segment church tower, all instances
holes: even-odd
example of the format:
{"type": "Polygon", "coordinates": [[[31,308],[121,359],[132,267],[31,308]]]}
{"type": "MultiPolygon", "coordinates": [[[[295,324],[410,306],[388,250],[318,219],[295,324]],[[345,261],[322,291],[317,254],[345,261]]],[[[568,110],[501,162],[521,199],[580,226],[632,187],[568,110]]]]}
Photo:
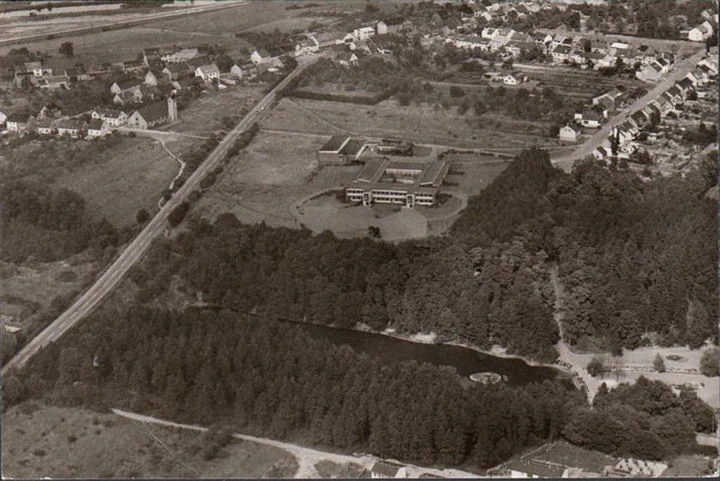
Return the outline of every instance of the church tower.
{"type": "Polygon", "coordinates": [[[168,97],[167,103],[168,101],[168,122],[175,122],[178,118],[177,105],[174,93],[168,97]]]}

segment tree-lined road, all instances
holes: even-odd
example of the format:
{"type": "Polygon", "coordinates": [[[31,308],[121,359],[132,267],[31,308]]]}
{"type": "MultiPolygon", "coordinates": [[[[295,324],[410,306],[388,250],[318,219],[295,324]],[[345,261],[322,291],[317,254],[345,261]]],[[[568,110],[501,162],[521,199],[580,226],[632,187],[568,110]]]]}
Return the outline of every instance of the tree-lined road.
{"type": "Polygon", "coordinates": [[[307,66],[317,59],[311,59],[305,61],[270,91],[238,124],[233,130],[228,133],[206,159],[150,221],[140,233],[105,271],[92,286],[53,322],[19,351],[2,369],[2,376],[12,369],[19,369],[37,352],[60,337],[97,306],[100,301],[116,286],[128,271],[144,254],[153,240],[167,228],[167,219],[170,213],[187,198],[190,193],[196,189],[205,175],[217,167],[241,133],[248,129],[275,100],[277,91],[284,87],[307,66]]]}
{"type": "Polygon", "coordinates": [[[659,97],[677,81],[686,76],[706,54],[704,49],[691,56],[676,63],[673,70],[658,84],[626,110],[612,118],[585,142],[569,155],[559,155],[552,161],[554,165],[568,172],[572,169],[574,162],[590,155],[610,136],[612,129],[627,120],[631,115],[644,108],[659,97]]]}

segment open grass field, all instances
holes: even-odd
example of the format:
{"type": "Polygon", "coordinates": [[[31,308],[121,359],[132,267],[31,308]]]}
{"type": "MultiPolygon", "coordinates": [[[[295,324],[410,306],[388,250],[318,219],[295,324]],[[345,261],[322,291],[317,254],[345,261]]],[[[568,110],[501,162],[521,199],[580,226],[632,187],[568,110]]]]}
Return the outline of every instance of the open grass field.
{"type": "MultiPolygon", "coordinates": [[[[39,306],[41,310],[49,306],[54,298],[58,296],[64,296],[82,289],[86,282],[93,278],[97,268],[97,264],[84,261],[82,254],[69,261],[61,261],[46,263],[30,263],[20,266],[10,263],[0,261],[0,290],[4,298],[19,298],[39,306]]],[[[25,320],[24,324],[32,323],[32,315],[25,320]]]]}
{"type": "Polygon", "coordinates": [[[318,17],[298,17],[309,9],[285,9],[291,3],[283,1],[262,1],[260,2],[252,2],[229,9],[188,16],[176,19],[154,22],[150,25],[162,28],[187,32],[197,32],[215,34],[222,32],[235,33],[245,30],[262,31],[272,31],[276,28],[282,31],[288,31],[296,29],[304,29],[318,17]]]}
{"type": "Polygon", "coordinates": [[[666,478],[677,477],[685,477],[689,478],[704,477],[712,474],[712,460],[708,457],[697,455],[683,455],[672,458],[669,462],[669,467],[661,475],[666,478]]]}
{"type": "Polygon", "coordinates": [[[108,221],[119,227],[134,223],[136,212],[143,207],[152,213],[156,210],[158,201],[163,190],[167,188],[178,171],[178,164],[169,156],[158,142],[148,138],[130,138],[120,147],[113,149],[113,155],[109,156],[106,161],[99,164],[88,164],[71,173],[65,173],[56,180],[56,185],[76,191],[85,198],[87,209],[95,218],[105,217],[108,221]]]}
{"type": "MultiPolygon", "coordinates": [[[[90,34],[75,36],[68,39],[58,39],[37,41],[24,44],[31,51],[47,52],[55,57],[59,56],[57,51],[61,43],[65,41],[71,41],[74,46],[74,61],[83,63],[87,66],[98,65],[107,62],[114,62],[134,60],[144,47],[153,47],[190,46],[199,43],[196,38],[191,37],[186,33],[180,32],[164,31],[139,26],[126,29],[103,32],[95,32],[90,34]]],[[[212,39],[212,43],[217,43],[231,48],[236,44],[236,40],[228,37],[224,42],[220,39],[212,39]]],[[[18,45],[0,47],[0,55],[5,55],[18,45]]],[[[206,39],[203,43],[208,43],[206,39]]]]}
{"type": "Polygon", "coordinates": [[[327,141],[328,137],[268,133],[260,131],[249,146],[227,165],[215,185],[206,193],[193,210],[204,217],[212,219],[223,212],[233,212],[242,222],[253,223],[264,221],[270,226],[300,227],[290,210],[291,205],[296,201],[321,190],[346,184],[354,178],[358,171],[359,167],[328,167],[317,171],[316,150],[327,141]]]}
{"type": "Polygon", "coordinates": [[[241,118],[264,96],[263,87],[256,85],[236,85],[220,91],[209,91],[196,99],[185,109],[179,112],[180,122],[168,128],[173,131],[203,135],[207,135],[224,128],[222,118],[236,116],[237,120],[233,122],[233,126],[241,118]]]}
{"type": "Polygon", "coordinates": [[[298,467],[294,456],[280,449],[247,441],[234,440],[224,448],[216,459],[206,461],[201,457],[202,434],[183,430],[146,425],[128,420],[112,414],[97,413],[83,408],[64,408],[29,402],[12,407],[2,416],[2,465],[3,477],[14,478],[118,478],[144,477],[237,478],[292,477],[298,467]]]}
{"type": "Polygon", "coordinates": [[[484,120],[478,125],[477,119],[470,120],[458,115],[455,109],[438,109],[430,105],[401,107],[396,100],[387,100],[372,106],[362,106],[338,102],[301,99],[281,100],[280,105],[295,102],[300,109],[292,109],[287,107],[282,111],[274,112],[265,119],[262,124],[264,128],[314,133],[327,132],[328,126],[333,126],[338,130],[372,137],[405,139],[416,143],[446,145],[468,148],[520,148],[536,145],[539,139],[536,135],[496,130],[484,120]],[[292,115],[300,110],[303,118],[310,117],[315,119],[307,125],[292,115]]]}

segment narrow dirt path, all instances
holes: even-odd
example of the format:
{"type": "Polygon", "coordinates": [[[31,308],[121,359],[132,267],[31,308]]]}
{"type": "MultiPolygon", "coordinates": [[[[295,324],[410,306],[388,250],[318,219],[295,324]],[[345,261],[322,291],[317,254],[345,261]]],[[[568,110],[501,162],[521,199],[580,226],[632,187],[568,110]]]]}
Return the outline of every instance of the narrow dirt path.
{"type": "MultiPolygon", "coordinates": [[[[270,439],[234,433],[232,437],[283,449],[296,457],[299,467],[294,478],[320,478],[319,474],[315,467],[316,463],[326,460],[341,464],[346,463],[355,463],[369,471],[379,458],[367,454],[352,456],[322,451],[270,439]]],[[[196,425],[183,424],[113,408],[111,411],[115,414],[125,418],[141,422],[203,432],[207,432],[208,428],[196,425]]],[[[483,477],[476,474],[455,469],[445,469],[429,468],[405,464],[409,478],[416,478],[425,473],[447,478],[478,478],[483,477]]]]}

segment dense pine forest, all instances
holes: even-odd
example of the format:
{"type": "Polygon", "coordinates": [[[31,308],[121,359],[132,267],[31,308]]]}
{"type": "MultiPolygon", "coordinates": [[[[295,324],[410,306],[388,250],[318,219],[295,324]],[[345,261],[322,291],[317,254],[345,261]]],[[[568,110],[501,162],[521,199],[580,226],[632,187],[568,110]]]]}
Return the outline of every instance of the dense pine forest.
{"type": "Polygon", "coordinates": [[[553,317],[554,296],[549,273],[555,265],[569,294],[566,328],[571,343],[593,343],[603,348],[636,347],[652,337],[661,342],[698,344],[715,336],[716,205],[703,195],[717,180],[709,164],[688,176],[643,182],[635,175],[585,162],[568,175],[552,167],[546,152],[533,149],[520,154],[502,175],[471,202],[447,237],[392,245],[369,239],[339,240],[333,234],[245,225],[228,213],[211,222],[191,218],[175,238],[157,240],[142,263],[132,270],[128,280],[138,289],[134,304],[122,312],[100,311],[33,359],[26,377],[9,377],[2,385],[7,405],[29,397],[46,396],[60,403],[123,407],[194,423],[228,422],[246,432],[345,450],[368,450],[378,455],[423,463],[490,467],[532,444],[562,437],[574,443],[613,454],[659,459],[670,454],[695,450],[694,431],[713,431],[715,420],[709,408],[691,391],[676,393],[661,383],[642,380],[635,386],[603,387],[591,407],[583,394],[554,381],[517,387],[463,383],[452,370],[409,362],[384,365],[349,348],[314,339],[292,324],[269,322],[270,317],[352,327],[362,323],[378,330],[390,326],[406,332],[435,332],[446,338],[467,340],[484,347],[497,343],[516,353],[542,360],[554,360],[558,332],[553,317]],[[173,289],[218,307],[219,311],[178,310],[161,302],[172,281],[173,289]]]}
{"type": "Polygon", "coordinates": [[[406,332],[430,332],[488,347],[499,343],[512,352],[545,361],[554,361],[558,333],[552,310],[554,299],[549,272],[557,264],[566,292],[565,340],[615,351],[651,342],[700,346],[708,338],[715,340],[717,257],[715,242],[717,205],[703,195],[717,180],[709,163],[684,179],[677,177],[644,182],[633,173],[609,170],[589,161],[568,175],[552,167],[546,152],[532,149],[523,153],[487,188],[471,201],[448,237],[392,245],[365,239],[339,240],[329,231],[316,236],[307,231],[241,225],[231,214],[219,217],[214,224],[197,220],[173,240],[157,242],[147,261],[132,272],[131,278],[141,287],[138,302],[145,303],[164,291],[173,275],[182,279],[189,292],[201,292],[203,301],[244,312],[253,311],[283,318],[354,328],[359,322],[379,330],[391,326],[406,332]]]}

